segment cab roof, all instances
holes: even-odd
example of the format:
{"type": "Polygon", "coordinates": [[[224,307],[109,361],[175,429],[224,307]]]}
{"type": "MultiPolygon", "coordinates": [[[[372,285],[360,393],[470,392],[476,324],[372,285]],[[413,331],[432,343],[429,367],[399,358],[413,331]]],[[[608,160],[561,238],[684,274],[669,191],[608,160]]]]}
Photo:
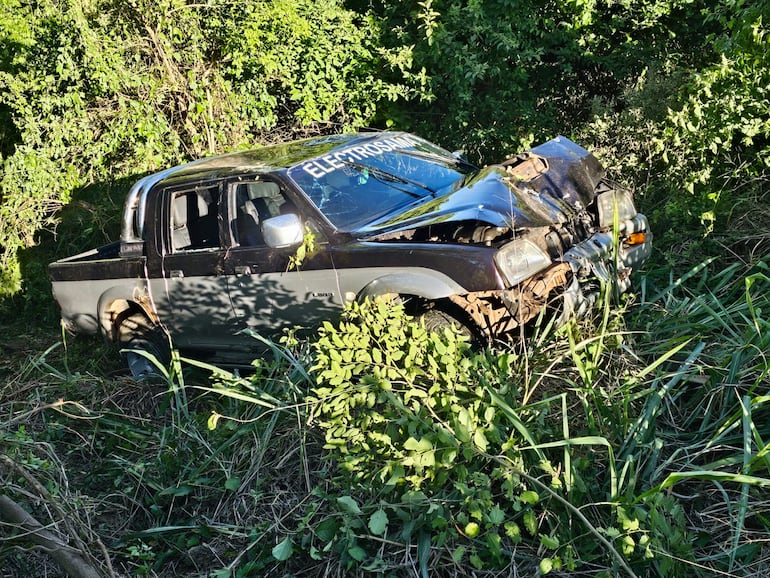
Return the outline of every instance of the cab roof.
{"type": "Polygon", "coordinates": [[[376,140],[397,138],[406,136],[414,138],[406,132],[359,132],[321,136],[261,147],[256,149],[235,152],[201,159],[163,171],[163,178],[158,182],[169,183],[194,178],[205,180],[255,172],[259,173],[284,172],[291,167],[312,159],[330,154],[340,150],[358,146],[364,146],[376,140]]]}

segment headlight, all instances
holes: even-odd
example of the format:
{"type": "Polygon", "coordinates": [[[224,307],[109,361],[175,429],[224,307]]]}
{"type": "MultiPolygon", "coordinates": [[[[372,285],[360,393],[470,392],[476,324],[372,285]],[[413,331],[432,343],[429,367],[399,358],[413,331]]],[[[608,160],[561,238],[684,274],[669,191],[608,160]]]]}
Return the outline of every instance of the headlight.
{"type": "Polygon", "coordinates": [[[620,223],[634,217],[637,213],[633,201],[632,195],[630,191],[622,189],[613,189],[597,196],[596,201],[598,212],[600,227],[610,227],[614,222],[615,216],[615,211],[617,211],[617,218],[620,223]]]}
{"type": "Polygon", "coordinates": [[[514,286],[551,265],[551,259],[543,250],[534,243],[526,239],[517,239],[503,246],[495,255],[495,261],[499,270],[507,282],[509,286],[514,286]]]}

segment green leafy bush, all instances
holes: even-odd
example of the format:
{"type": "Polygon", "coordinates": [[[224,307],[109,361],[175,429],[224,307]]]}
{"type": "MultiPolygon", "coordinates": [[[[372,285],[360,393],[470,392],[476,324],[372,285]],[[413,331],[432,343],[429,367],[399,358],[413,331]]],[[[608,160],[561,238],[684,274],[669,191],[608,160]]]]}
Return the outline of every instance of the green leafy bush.
{"type": "MultiPolygon", "coordinates": [[[[342,454],[344,468],[367,476],[366,482],[389,485],[405,485],[418,491],[425,481],[446,478],[446,471],[464,450],[472,456],[475,447],[482,451],[487,450],[488,436],[498,438],[499,434],[483,411],[481,389],[475,391],[469,387],[473,376],[486,369],[481,367],[481,358],[466,355],[470,346],[456,333],[449,329],[442,333],[429,332],[417,323],[411,323],[401,307],[379,301],[371,305],[354,304],[348,311],[348,319],[338,329],[327,322],[314,346],[316,357],[315,369],[322,386],[315,388],[309,401],[315,405],[311,415],[326,432],[326,447],[342,454]],[[389,457],[385,463],[378,461],[384,456],[389,457]]],[[[486,378],[498,381],[491,366],[486,373],[486,378]]],[[[502,367],[509,361],[506,355],[499,360],[502,367]]]]}
{"type": "Polygon", "coordinates": [[[688,214],[700,219],[708,233],[717,225],[722,230],[736,210],[736,192],[739,200],[752,198],[751,188],[761,187],[770,165],[770,33],[767,27],[768,3],[749,4],[729,1],[709,16],[713,20],[718,20],[727,32],[711,37],[718,58],[717,62],[696,72],[689,83],[683,87],[679,105],[670,109],[666,127],[655,142],[657,149],[669,166],[668,175],[676,180],[691,195],[692,201],[680,200],[671,204],[665,216],[678,220],[688,214]]]}
{"type": "Polygon", "coordinates": [[[56,228],[58,209],[75,198],[86,185],[108,186],[114,180],[155,170],[201,156],[251,146],[263,141],[327,130],[329,124],[337,130],[367,124],[382,99],[408,96],[404,84],[384,82],[377,73],[381,57],[372,42],[375,37],[370,21],[344,8],[341,1],[284,0],[280,2],[193,4],[180,0],[135,0],[119,5],[106,0],[45,1],[33,4],[2,0],[0,10],[5,25],[0,33],[0,162],[0,296],[17,292],[21,281],[17,252],[35,244],[41,228],[56,228]]]}
{"type": "Polygon", "coordinates": [[[701,64],[699,47],[705,30],[699,13],[705,3],[688,0],[661,0],[654,2],[626,0],[609,4],[577,0],[557,3],[532,0],[488,0],[436,2],[429,0],[372,6],[371,11],[382,23],[380,44],[392,54],[400,54],[399,66],[392,67],[394,78],[420,82],[426,91],[419,100],[407,106],[386,109],[399,125],[433,137],[436,141],[464,148],[469,157],[480,162],[497,161],[532,144],[559,134],[570,134],[589,120],[592,100],[618,101],[626,87],[634,82],[649,64],[669,61],[674,56],[701,64]]]}
{"type": "Polygon", "coordinates": [[[326,323],[313,347],[318,384],[308,396],[311,424],[320,429],[338,471],[327,486],[326,510],[337,511],[324,522],[324,541],[313,549],[333,549],[362,564],[382,563],[375,544],[366,540],[366,528],[376,535],[417,544],[420,566],[469,563],[479,571],[511,565],[514,550],[520,553],[515,564],[539,565],[541,570],[574,569],[580,561],[615,557],[615,563],[626,564],[623,554],[631,558],[648,556],[650,529],[636,518],[625,526],[622,518],[600,530],[572,510],[567,499],[586,501],[620,499],[609,442],[600,436],[570,437],[566,392],[522,404],[527,382],[516,378],[526,365],[520,355],[506,351],[472,353],[466,341],[453,327],[437,332],[426,331],[424,325],[405,314],[402,305],[383,300],[351,306],[339,327],[326,323]],[[597,536],[598,540],[584,545],[577,538],[572,523],[597,536]],[[588,458],[602,447],[609,449],[604,458],[588,458]],[[598,467],[606,468],[607,477],[596,479],[598,467]],[[334,496],[347,495],[344,505],[334,501],[334,496]],[[342,523],[344,510],[356,516],[342,523]]]}
{"type": "MultiPolygon", "coordinates": [[[[524,442],[512,423],[524,425],[513,412],[508,420],[504,412],[494,407],[491,396],[501,389],[514,398],[517,394],[501,383],[513,359],[508,353],[496,358],[469,355],[469,345],[454,328],[432,333],[406,315],[402,306],[383,300],[352,305],[338,328],[326,323],[314,345],[315,361],[314,367],[319,383],[308,399],[311,405],[310,420],[325,433],[325,447],[338,462],[340,470],[339,487],[361,487],[367,494],[387,505],[370,512],[356,511],[382,534],[396,534],[407,540],[426,540],[426,557],[431,544],[440,546],[464,534],[478,542],[467,554],[478,569],[493,560],[501,563],[510,540],[520,540],[522,531],[536,535],[536,515],[532,507],[540,500],[536,491],[529,490],[518,474],[525,468],[521,448],[524,442]],[[502,499],[515,503],[519,516],[509,517],[497,502],[502,499]],[[502,446],[507,446],[505,463],[496,463],[489,454],[497,454],[502,446]],[[499,485],[500,496],[490,490],[493,484],[499,485]]],[[[456,550],[452,557],[457,564],[466,555],[456,550]]]]}
{"type": "Polygon", "coordinates": [[[651,64],[634,79],[629,79],[624,90],[613,99],[594,98],[593,120],[580,129],[580,141],[588,144],[619,179],[636,185],[641,207],[648,215],[661,247],[666,247],[668,264],[685,270],[700,261],[704,252],[714,255],[722,250],[706,236],[728,243],[750,259],[763,255],[767,184],[770,164],[770,110],[768,106],[768,2],[752,3],[722,1],[710,3],[701,10],[707,31],[702,44],[683,54],[675,52],[651,64]]]}

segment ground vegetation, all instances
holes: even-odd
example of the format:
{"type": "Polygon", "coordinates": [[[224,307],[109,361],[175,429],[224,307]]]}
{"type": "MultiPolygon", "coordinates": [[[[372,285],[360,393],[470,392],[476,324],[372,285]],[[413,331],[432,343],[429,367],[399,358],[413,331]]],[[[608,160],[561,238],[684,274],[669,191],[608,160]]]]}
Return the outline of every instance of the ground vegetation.
{"type": "Polygon", "coordinates": [[[0,0],[0,319],[4,331],[0,344],[0,565],[3,575],[206,576],[512,576],[766,576],[770,567],[768,356],[770,349],[768,168],[770,164],[770,2],[735,0],[565,0],[429,0],[394,3],[292,0],[243,2],[63,0],[0,0]],[[430,332],[396,303],[371,303],[350,309],[341,325],[324,325],[310,340],[289,333],[244,375],[178,357],[153,384],[133,381],[110,348],[60,333],[45,271],[48,262],[115,238],[123,195],[138,175],[193,158],[298,136],[361,128],[413,130],[484,165],[561,133],[595,151],[613,178],[633,188],[656,233],[654,258],[634,277],[635,292],[620,303],[604,298],[594,317],[555,330],[544,318],[528,341],[474,353],[463,335],[447,327],[430,332]]]}

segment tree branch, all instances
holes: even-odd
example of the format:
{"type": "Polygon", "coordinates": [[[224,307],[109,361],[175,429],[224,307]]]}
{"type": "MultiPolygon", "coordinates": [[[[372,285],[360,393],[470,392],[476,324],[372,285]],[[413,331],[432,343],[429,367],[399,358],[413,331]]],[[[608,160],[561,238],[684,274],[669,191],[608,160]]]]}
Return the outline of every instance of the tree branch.
{"type": "Polygon", "coordinates": [[[101,578],[102,575],[81,556],[80,552],[63,543],[52,533],[47,530],[34,518],[15,502],[4,495],[0,495],[0,525],[11,525],[24,532],[24,537],[31,542],[44,548],[59,564],[64,571],[70,576],[80,578],[101,578]]]}

